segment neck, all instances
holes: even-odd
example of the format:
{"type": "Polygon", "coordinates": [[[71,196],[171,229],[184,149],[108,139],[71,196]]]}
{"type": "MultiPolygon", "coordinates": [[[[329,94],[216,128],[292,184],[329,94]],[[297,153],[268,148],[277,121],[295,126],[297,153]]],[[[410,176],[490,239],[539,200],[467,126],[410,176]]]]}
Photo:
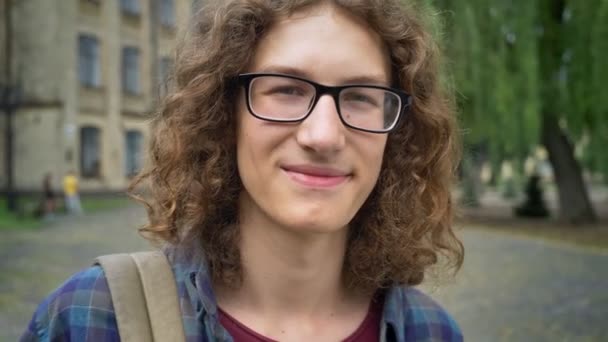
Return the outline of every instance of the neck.
{"type": "Polygon", "coordinates": [[[217,292],[219,305],[225,309],[229,308],[235,311],[247,311],[252,310],[272,316],[287,314],[291,316],[310,317],[325,311],[328,315],[343,307],[349,300],[341,278],[346,248],[347,232],[346,228],[334,232],[320,233],[299,232],[271,223],[267,220],[248,217],[241,217],[240,232],[241,230],[240,249],[244,283],[237,289],[229,290],[221,286],[217,292]]]}
{"type": "Polygon", "coordinates": [[[243,288],[259,307],[278,308],[289,308],[300,313],[315,312],[320,305],[336,303],[343,294],[342,271],[345,251],[346,237],[343,232],[333,233],[329,236],[302,236],[283,231],[279,238],[274,234],[265,234],[264,229],[257,229],[253,227],[242,227],[242,242],[241,246],[244,275],[243,288]]]}

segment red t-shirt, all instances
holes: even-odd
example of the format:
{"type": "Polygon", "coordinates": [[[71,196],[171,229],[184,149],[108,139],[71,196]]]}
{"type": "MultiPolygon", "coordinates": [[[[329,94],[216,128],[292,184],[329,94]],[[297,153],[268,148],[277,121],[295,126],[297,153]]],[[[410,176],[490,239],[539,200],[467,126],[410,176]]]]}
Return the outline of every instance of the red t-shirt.
{"type": "MultiPolygon", "coordinates": [[[[360,325],[350,336],[343,340],[345,342],[375,342],[379,340],[380,328],[380,324],[382,313],[382,301],[376,299],[371,304],[368,313],[363,321],[360,325]]],[[[235,342],[278,342],[257,333],[251,329],[239,322],[234,318],[222,310],[218,308],[220,322],[233,338],[235,342]]]]}

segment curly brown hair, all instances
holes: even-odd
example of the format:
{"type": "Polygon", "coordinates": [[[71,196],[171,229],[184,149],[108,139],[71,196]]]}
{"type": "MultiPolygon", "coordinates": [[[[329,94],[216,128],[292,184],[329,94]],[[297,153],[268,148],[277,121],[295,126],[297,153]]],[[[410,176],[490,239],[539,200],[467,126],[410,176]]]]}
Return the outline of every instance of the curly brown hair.
{"type": "Polygon", "coordinates": [[[193,21],[177,53],[172,90],[153,119],[149,164],[133,183],[130,192],[143,183],[145,190],[139,197],[148,209],[149,223],[139,230],[152,241],[200,249],[208,263],[213,279],[224,284],[240,284],[241,278],[237,200],[242,188],[236,165],[235,110],[238,88],[233,79],[249,65],[257,43],[276,21],[304,8],[326,1],[345,9],[368,24],[382,38],[390,53],[394,86],[404,89],[413,99],[413,105],[397,129],[389,134],[380,176],[374,189],[351,223],[344,268],[345,279],[353,288],[370,289],[398,285],[415,285],[422,282],[426,269],[444,256],[453,270],[458,270],[463,262],[464,248],[452,229],[453,205],[450,192],[459,155],[459,143],[451,93],[439,81],[440,68],[439,51],[423,9],[411,1],[387,0],[224,0],[210,2],[193,17],[193,21]]]}

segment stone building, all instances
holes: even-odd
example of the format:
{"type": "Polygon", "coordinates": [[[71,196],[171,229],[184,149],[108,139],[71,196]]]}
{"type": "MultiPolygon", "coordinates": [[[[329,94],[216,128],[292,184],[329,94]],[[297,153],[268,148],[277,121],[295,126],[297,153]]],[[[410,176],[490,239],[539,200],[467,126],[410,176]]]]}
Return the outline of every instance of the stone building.
{"type": "MultiPolygon", "coordinates": [[[[116,191],[125,189],[131,176],[141,167],[143,154],[148,140],[147,121],[158,100],[164,77],[172,65],[173,49],[179,29],[187,24],[198,2],[191,0],[0,0],[0,83],[18,83],[22,85],[22,101],[13,119],[14,184],[19,191],[36,191],[40,189],[43,176],[49,171],[53,174],[55,187],[59,189],[61,177],[68,170],[75,170],[80,178],[83,191],[116,191]],[[6,25],[6,11],[11,13],[12,25],[6,25]]],[[[0,111],[0,184],[4,189],[6,184],[5,137],[5,113],[0,111]]]]}

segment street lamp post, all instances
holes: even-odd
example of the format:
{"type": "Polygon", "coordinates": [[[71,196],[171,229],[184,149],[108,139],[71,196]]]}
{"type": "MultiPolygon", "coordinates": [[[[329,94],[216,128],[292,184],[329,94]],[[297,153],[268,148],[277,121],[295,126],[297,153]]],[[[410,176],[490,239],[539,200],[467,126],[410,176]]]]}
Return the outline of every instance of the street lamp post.
{"type": "Polygon", "coordinates": [[[4,29],[4,68],[5,76],[0,81],[0,109],[5,115],[5,155],[7,204],[8,210],[13,212],[17,210],[17,194],[15,190],[14,179],[14,159],[13,136],[14,132],[13,125],[13,117],[17,108],[21,104],[22,96],[22,88],[19,82],[16,83],[12,81],[13,55],[13,25],[12,8],[13,4],[12,0],[4,0],[4,15],[3,19],[4,29]]]}
{"type": "Polygon", "coordinates": [[[6,115],[5,128],[5,159],[6,175],[7,179],[6,183],[7,203],[8,210],[13,212],[17,210],[17,194],[15,190],[14,179],[13,132],[13,116],[21,101],[22,93],[21,87],[7,84],[0,84],[0,106],[5,114],[6,115]]]}

